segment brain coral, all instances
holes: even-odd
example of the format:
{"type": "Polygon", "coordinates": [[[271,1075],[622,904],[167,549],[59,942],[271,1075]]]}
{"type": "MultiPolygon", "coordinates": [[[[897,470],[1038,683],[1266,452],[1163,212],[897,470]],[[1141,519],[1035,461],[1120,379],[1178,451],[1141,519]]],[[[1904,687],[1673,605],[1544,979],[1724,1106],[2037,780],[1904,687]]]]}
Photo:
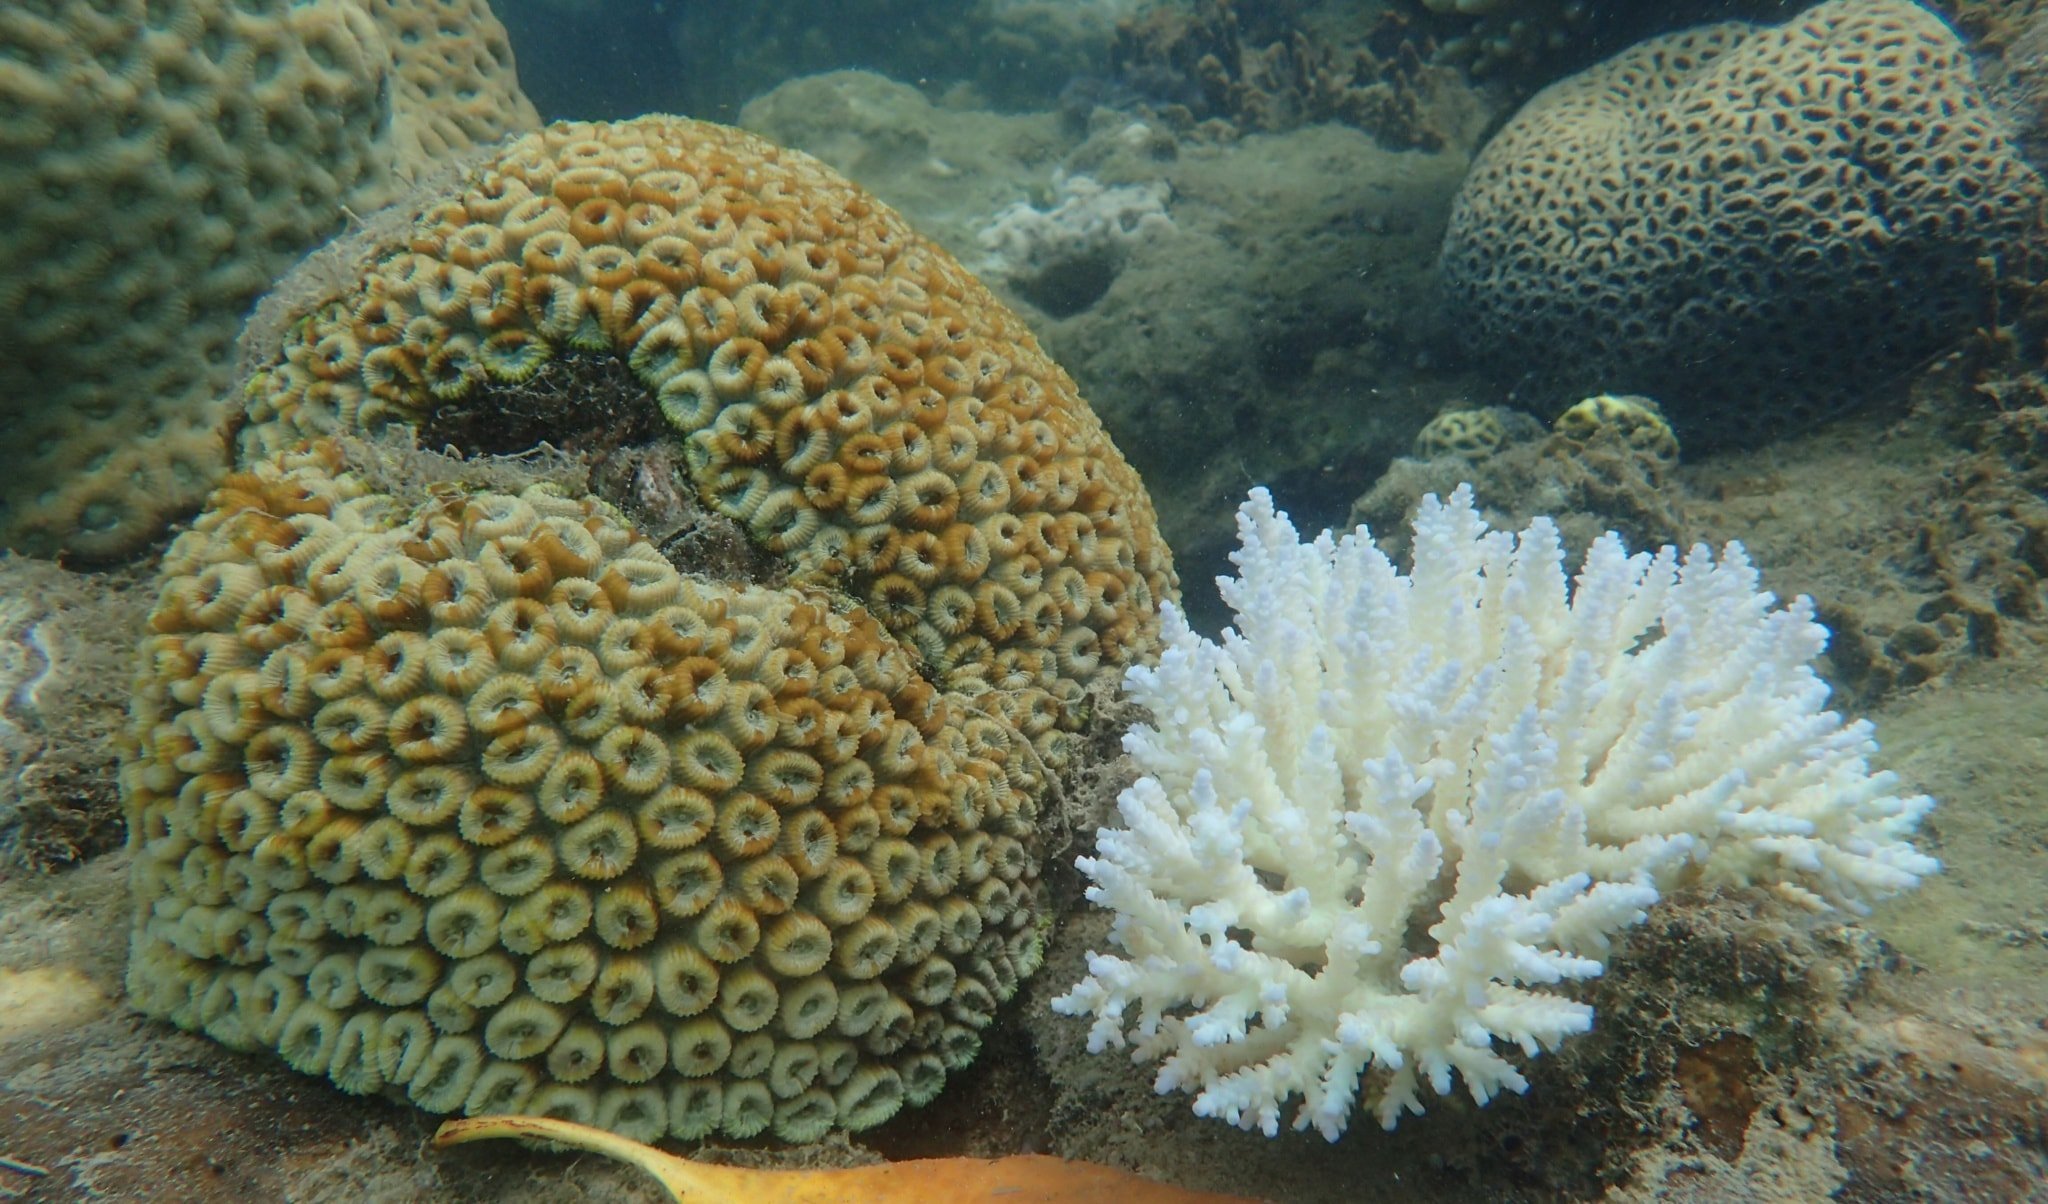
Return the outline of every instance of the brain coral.
{"type": "Polygon", "coordinates": [[[104,559],[132,553],[172,517],[192,510],[229,463],[221,429],[237,331],[253,300],[301,253],[339,229],[351,208],[363,213],[394,198],[408,176],[433,158],[535,124],[535,113],[518,90],[503,30],[479,0],[12,0],[0,9],[0,388],[11,400],[0,412],[0,547],[104,559]]]}
{"type": "Polygon", "coordinates": [[[1482,152],[1454,207],[1442,257],[1445,285],[1473,345],[1566,396],[1632,391],[1658,396],[1688,444],[1753,440],[1818,417],[1885,375],[1904,370],[1972,327],[1987,289],[1983,260],[2012,256],[2038,228],[2043,182],[2002,137],[1979,95],[1966,49],[1939,17],[1905,0],[1829,0],[1781,28],[1726,23],[1650,40],[1538,94],[1482,152]]]}
{"type": "Polygon", "coordinates": [[[870,1125],[930,1096],[976,1052],[979,1030],[1039,959],[1036,814],[1086,712],[1083,690],[1149,650],[1175,579],[1142,488],[1065,376],[975,280],[865,194],[810,159],[717,126],[656,117],[623,125],[558,126],[516,142],[367,273],[360,288],[308,316],[251,390],[247,459],[169,552],[135,693],[133,748],[124,770],[137,912],[129,988],[142,1009],[362,1092],[397,1088],[433,1112],[546,1112],[640,1137],[774,1134],[791,1142],[870,1125]],[[470,452],[497,452],[635,438],[676,445],[695,487],[778,561],[768,584],[726,584],[679,570],[607,504],[535,486],[515,495],[442,480],[422,500],[367,479],[382,445],[325,438],[396,429],[470,452]],[[616,397],[621,362],[640,397],[616,397]]]}
{"type": "MultiPolygon", "coordinates": [[[[520,387],[552,364],[577,372],[622,359],[649,397],[645,410],[682,440],[690,474],[706,502],[739,521],[800,580],[846,592],[912,648],[928,677],[948,689],[996,691],[1055,763],[1087,683],[1134,660],[1154,639],[1156,603],[1177,589],[1149,498],[1096,419],[1021,322],[945,252],[914,234],[898,215],[813,159],[727,127],[655,116],[621,124],[560,124],[518,141],[476,175],[460,197],[427,210],[406,247],[375,266],[357,291],[312,315],[256,390],[243,443],[252,457],[328,431],[376,431],[398,423],[471,450],[517,450],[535,433],[509,420],[520,387]]],[[[550,435],[622,420],[597,407],[548,417],[550,435]]]]}
{"type": "Polygon", "coordinates": [[[978,1050],[978,1031],[1040,959],[1033,903],[1035,758],[1011,726],[920,679],[907,652],[860,609],[839,614],[824,596],[685,578],[605,505],[532,487],[522,495],[445,493],[408,508],[349,474],[332,443],[231,475],[168,555],[133,704],[139,748],[126,769],[138,917],[128,983],[139,1007],[238,1048],[274,1047],[293,1067],[362,1094],[392,1087],[432,1112],[533,1112],[596,1124],[639,1138],[775,1135],[791,1142],[873,1125],[929,1097],[978,1050]]]}

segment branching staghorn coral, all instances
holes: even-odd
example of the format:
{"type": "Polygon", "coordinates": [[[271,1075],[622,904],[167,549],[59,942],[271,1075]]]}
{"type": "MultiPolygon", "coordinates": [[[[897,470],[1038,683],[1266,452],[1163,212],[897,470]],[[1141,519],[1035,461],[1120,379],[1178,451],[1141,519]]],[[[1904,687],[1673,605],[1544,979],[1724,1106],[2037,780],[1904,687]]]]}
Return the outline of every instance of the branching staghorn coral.
{"type": "Polygon", "coordinates": [[[1101,831],[1096,855],[1079,858],[1091,900],[1115,913],[1112,954],[1090,953],[1088,974],[1052,1006],[1091,1019],[1090,1050],[1129,1047],[1133,1061],[1160,1063],[1156,1088],[1194,1093],[1196,1112],[1273,1135],[1291,1097],[1302,1098],[1291,1123],[1336,1140],[1361,1102],[1387,1127],[1460,1079],[1478,1103],[1528,1082],[1497,1045],[1535,1056],[1594,1023],[1569,985],[1601,973],[1612,943],[1669,889],[1692,883],[1766,883],[1814,907],[1861,911],[1940,868],[1909,841],[1932,799],[1898,795],[1895,775],[1871,770],[1872,728],[1824,709],[1829,691],[1810,665],[1827,638],[1805,597],[1778,608],[1739,547],[1629,554],[1612,534],[1596,542],[1568,586],[1556,529],[1540,518],[1519,535],[1488,530],[1464,487],[1444,503],[1428,496],[1414,525],[1415,569],[1400,574],[1364,531],[1304,543],[1262,489],[1239,510],[1239,577],[1223,585],[1238,622],[1217,644],[1195,634],[1170,606],[1160,663],[1127,672],[1127,690],[1154,715],[1124,741],[1143,776],[1118,798],[1122,827],[1101,831]]]}

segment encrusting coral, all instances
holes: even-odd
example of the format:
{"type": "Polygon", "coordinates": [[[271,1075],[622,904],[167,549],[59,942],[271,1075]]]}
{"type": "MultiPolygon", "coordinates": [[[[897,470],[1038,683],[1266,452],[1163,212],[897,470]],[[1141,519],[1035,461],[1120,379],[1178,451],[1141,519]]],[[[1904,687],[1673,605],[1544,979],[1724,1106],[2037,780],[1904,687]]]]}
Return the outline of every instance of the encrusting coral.
{"type": "Polygon", "coordinates": [[[1651,39],[1537,94],[1481,152],[1454,205],[1441,256],[1445,286],[1470,347],[1559,398],[1634,391],[1658,397],[1687,446],[1756,441],[1824,416],[1975,328],[1997,265],[2037,238],[2047,187],[2009,142],[1981,96],[1968,51],[1940,17],[1907,0],[1829,0],[1779,28],[1727,22],[1651,39]]]}
{"type": "Polygon", "coordinates": [[[923,1103],[979,1049],[978,1031],[1038,961],[1032,840],[1039,769],[1013,729],[916,677],[909,654],[863,612],[837,613],[827,598],[685,578],[603,504],[532,487],[522,495],[449,493],[408,510],[360,483],[329,443],[231,476],[168,554],[133,704],[139,749],[125,769],[138,914],[128,985],[139,1007],[238,1048],[274,1047],[293,1067],[359,1093],[393,1087],[429,1111],[556,1115],[638,1137],[774,1134],[792,1142],[880,1123],[904,1103],[923,1103]]]}
{"type": "Polygon", "coordinates": [[[982,286],[873,199],[810,159],[732,130],[669,117],[613,125],[560,125],[512,144],[343,297],[308,316],[251,390],[246,459],[169,551],[136,688],[133,750],[124,769],[137,911],[129,989],[142,1009],[240,1048],[274,1047],[292,1066],[356,1092],[401,1091],[428,1111],[556,1115],[638,1138],[773,1135],[791,1143],[872,1125],[931,1096],[977,1052],[979,1031],[1040,960],[1037,813],[1086,716],[1086,687],[1148,652],[1175,579],[1143,489],[1064,376],[982,286]],[[476,454],[638,439],[679,447],[688,483],[772,556],[778,571],[742,585],[682,572],[606,503],[550,485],[509,492],[435,477],[425,491],[371,473],[393,454],[355,434],[421,438],[476,454]],[[573,382],[538,409],[521,389],[546,370],[573,382]]]}
{"type": "Polygon", "coordinates": [[[0,545],[40,556],[127,557],[199,503],[230,462],[224,431],[236,333],[251,304],[294,259],[359,214],[391,201],[433,161],[538,123],[515,78],[506,35],[482,0],[13,0],[0,8],[0,393],[0,545]]]}
{"type": "Polygon", "coordinates": [[[914,234],[900,217],[815,160],[727,127],[653,116],[617,124],[560,124],[515,143],[479,172],[461,196],[424,213],[406,249],[376,266],[357,292],[313,314],[257,388],[242,443],[252,457],[310,435],[410,424],[474,450],[500,421],[495,397],[555,360],[622,359],[684,446],[690,475],[703,497],[787,563],[794,579],[844,590],[912,648],[931,680],[949,689],[992,690],[1055,763],[1087,682],[1142,655],[1154,640],[1154,607],[1178,589],[1149,498],[1096,419],[1026,328],[946,253],[914,234]]]}
{"type": "Polygon", "coordinates": [[[1123,953],[1089,955],[1089,973],[1052,1007],[1091,1020],[1090,1051],[1129,1045],[1133,1061],[1161,1061],[1156,1089],[1194,1092],[1196,1113],[1274,1134],[1288,1099],[1302,1097],[1292,1124],[1337,1139],[1360,1101],[1387,1127],[1460,1077],[1476,1102],[1528,1084],[1496,1042],[1533,1056],[1590,1027],[1593,1013],[1569,985],[1601,974],[1612,942],[1673,887],[1731,882],[1772,886],[1805,905],[1858,911],[1940,869],[1909,842],[1932,799],[1895,795],[1896,776],[1871,770],[1872,728],[1824,709],[1829,689],[1810,666],[1827,639],[1806,597],[1776,608],[1738,545],[1629,555],[1613,535],[1596,541],[1569,589],[1556,528],[1541,518],[1519,535],[1488,530],[1463,487],[1446,502],[1427,496],[1414,526],[1414,572],[1401,575],[1363,530],[1304,544],[1261,489],[1239,511],[1241,577],[1222,584],[1238,621],[1218,645],[1193,633],[1170,607],[1159,665],[1128,672],[1127,689],[1154,717],[1125,737],[1142,777],[1117,800],[1124,827],[1099,832],[1097,855],[1079,858],[1091,900],[1117,913],[1109,938],[1123,953]]]}
{"type": "Polygon", "coordinates": [[[1658,459],[1670,461],[1678,458],[1679,444],[1659,405],[1653,399],[1632,395],[1599,394],[1574,403],[1557,418],[1552,426],[1558,434],[1573,443],[1584,444],[1606,435],[1658,459]]]}
{"type": "Polygon", "coordinates": [[[1452,455],[1474,460],[1491,455],[1514,443],[1526,441],[1541,434],[1541,425],[1533,417],[1507,407],[1451,408],[1439,414],[1418,432],[1413,445],[1413,455],[1423,459],[1452,455]]]}

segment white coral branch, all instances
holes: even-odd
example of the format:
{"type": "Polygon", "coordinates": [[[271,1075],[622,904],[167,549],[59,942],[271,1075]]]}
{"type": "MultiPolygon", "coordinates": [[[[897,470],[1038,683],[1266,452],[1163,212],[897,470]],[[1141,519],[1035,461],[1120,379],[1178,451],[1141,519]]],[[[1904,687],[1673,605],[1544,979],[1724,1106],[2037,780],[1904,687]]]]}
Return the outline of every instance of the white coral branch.
{"type": "Polygon", "coordinates": [[[1143,776],[1118,799],[1122,826],[1099,833],[1096,856],[1080,858],[1092,901],[1115,912],[1112,954],[1091,953],[1088,975],[1053,1006],[1092,1019],[1090,1050],[1129,1046],[1136,1061],[1158,1061],[1157,1088],[1193,1092],[1196,1112],[1275,1134],[1284,1103],[1299,1096],[1292,1123],[1335,1139],[1346,1127],[1368,1069],[1382,1070],[1371,1106],[1385,1127],[1459,1079],[1477,1102],[1528,1085],[1497,1045],[1535,1055],[1590,1027],[1594,1015],[1569,989],[1601,973],[1613,939],[1680,881],[1769,882],[1854,912],[1940,868],[1908,842],[1933,801],[1897,795],[1894,776],[1871,770],[1872,730],[1825,709],[1827,689],[1810,664],[1827,639],[1806,598],[1778,607],[1739,545],[1631,555],[1612,534],[1595,542],[1569,583],[1555,526],[1540,518],[1518,535],[1488,530],[1464,487],[1445,500],[1426,497],[1414,525],[1415,568],[1401,574],[1364,530],[1305,543],[1262,489],[1239,509],[1238,577],[1220,583],[1239,620],[1218,642],[1200,638],[1168,604],[1160,661],[1127,672],[1126,690],[1153,713],[1124,743],[1143,776]]]}

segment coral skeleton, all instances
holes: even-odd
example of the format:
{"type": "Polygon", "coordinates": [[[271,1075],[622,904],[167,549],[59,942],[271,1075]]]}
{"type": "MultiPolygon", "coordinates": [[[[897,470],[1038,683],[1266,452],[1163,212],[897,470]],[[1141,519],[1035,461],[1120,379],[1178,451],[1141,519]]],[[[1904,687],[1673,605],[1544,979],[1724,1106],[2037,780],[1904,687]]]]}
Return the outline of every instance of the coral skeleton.
{"type": "Polygon", "coordinates": [[[1118,798],[1122,827],[1100,831],[1096,855],[1079,858],[1092,902],[1115,912],[1109,939],[1120,953],[1090,953],[1088,975],[1054,1003],[1056,1012],[1092,1018],[1090,1051],[1128,1046],[1134,1062],[1159,1062],[1156,1090],[1194,1093],[1194,1111],[1273,1136],[1288,1100],[1302,1097],[1291,1123],[1335,1141],[1360,1102],[1387,1128],[1421,1107],[1420,1084],[1446,1095],[1458,1077],[1476,1102],[1528,1086],[1506,1046],[1533,1057],[1594,1023],[1572,985],[1601,974],[1613,941],[1671,889],[1699,883],[1751,883],[1778,888],[1812,907],[1857,913],[1940,869],[1908,839],[1933,804],[1869,765],[1874,730],[1826,709],[1828,688],[1811,666],[1827,640],[1808,597],[1777,605],[1739,544],[1630,554],[1613,533],[1596,540],[1568,585],[1557,528],[1541,517],[1519,534],[1490,530],[1463,485],[1446,501],[1425,497],[1414,525],[1414,570],[1403,575],[1363,529],[1304,543],[1263,489],[1239,509],[1239,577],[1218,582],[1238,622],[1213,643],[1164,606],[1165,650],[1156,666],[1129,669],[1125,687],[1153,716],[1124,739],[1142,777],[1118,798]]]}
{"type": "Polygon", "coordinates": [[[1162,182],[1108,187],[1088,176],[1056,172],[1053,183],[1059,199],[1051,209],[1041,210],[1021,201],[998,212],[976,238],[987,254],[981,269],[997,279],[1039,275],[1058,263],[1076,259],[1121,255],[1131,244],[1153,232],[1174,228],[1166,207],[1170,189],[1162,182]]]}

